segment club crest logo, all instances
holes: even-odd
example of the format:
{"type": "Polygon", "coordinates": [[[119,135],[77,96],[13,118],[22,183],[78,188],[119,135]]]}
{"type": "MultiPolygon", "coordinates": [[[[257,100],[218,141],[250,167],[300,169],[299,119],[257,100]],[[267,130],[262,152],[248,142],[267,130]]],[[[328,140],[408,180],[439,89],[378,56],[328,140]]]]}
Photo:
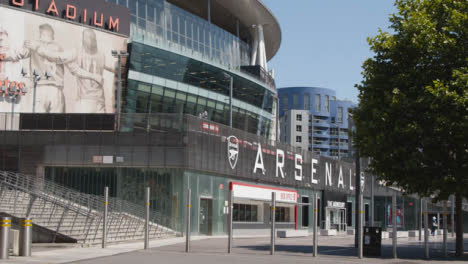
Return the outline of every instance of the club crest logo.
{"type": "Polygon", "coordinates": [[[229,162],[229,163],[232,169],[235,169],[238,159],[239,149],[239,143],[238,139],[234,136],[231,136],[227,138],[228,145],[227,143],[228,158],[229,162]]]}

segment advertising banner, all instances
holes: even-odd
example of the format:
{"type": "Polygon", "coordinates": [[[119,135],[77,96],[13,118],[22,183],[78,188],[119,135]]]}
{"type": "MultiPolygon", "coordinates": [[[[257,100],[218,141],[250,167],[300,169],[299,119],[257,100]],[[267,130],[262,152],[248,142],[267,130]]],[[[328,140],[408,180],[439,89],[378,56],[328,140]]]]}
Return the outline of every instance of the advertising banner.
{"type": "Polygon", "coordinates": [[[95,28],[44,16],[0,6],[0,72],[0,80],[2,87],[0,94],[0,112],[9,112],[13,109],[17,113],[115,113],[115,92],[117,73],[117,59],[111,55],[113,50],[126,51],[127,45],[127,38],[95,28]],[[34,90],[34,78],[37,82],[34,90]],[[20,94],[14,98],[13,93],[20,94]]]}

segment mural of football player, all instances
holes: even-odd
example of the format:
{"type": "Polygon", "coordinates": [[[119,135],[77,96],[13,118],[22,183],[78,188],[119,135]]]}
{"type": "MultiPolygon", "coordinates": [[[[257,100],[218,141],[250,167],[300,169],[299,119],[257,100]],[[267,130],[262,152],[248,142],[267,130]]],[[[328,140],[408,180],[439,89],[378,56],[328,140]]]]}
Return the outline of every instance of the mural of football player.
{"type": "Polygon", "coordinates": [[[90,29],[85,29],[82,34],[82,44],[80,49],[72,53],[62,52],[48,52],[43,48],[38,49],[38,53],[45,58],[58,64],[64,64],[69,68],[71,73],[76,75],[78,87],[77,104],[75,111],[76,112],[106,113],[105,96],[103,82],[105,70],[115,73],[115,67],[110,66],[106,66],[106,58],[105,54],[99,51],[98,44],[95,31],[90,29]],[[93,76],[93,78],[88,78],[88,76],[93,76]],[[82,73],[86,71],[86,75],[82,73]]]}
{"type": "MultiPolygon", "coordinates": [[[[64,79],[65,65],[49,59],[44,55],[51,53],[52,54],[65,51],[59,44],[55,42],[55,32],[52,26],[47,23],[39,25],[39,40],[28,40],[24,42],[24,47],[17,51],[8,51],[3,61],[10,61],[15,62],[29,58],[29,73],[35,72],[42,78],[37,82],[36,95],[36,107],[35,111],[39,113],[66,113],[65,98],[63,93],[64,83],[64,79]]],[[[100,83],[102,78],[76,68],[74,74],[78,75],[82,78],[92,79],[100,83]]]]}
{"type": "Polygon", "coordinates": [[[8,32],[7,31],[1,24],[0,26],[0,79],[4,79],[7,77],[6,74],[6,68],[5,63],[7,63],[1,60],[4,60],[6,58],[6,54],[9,50],[8,32]]]}

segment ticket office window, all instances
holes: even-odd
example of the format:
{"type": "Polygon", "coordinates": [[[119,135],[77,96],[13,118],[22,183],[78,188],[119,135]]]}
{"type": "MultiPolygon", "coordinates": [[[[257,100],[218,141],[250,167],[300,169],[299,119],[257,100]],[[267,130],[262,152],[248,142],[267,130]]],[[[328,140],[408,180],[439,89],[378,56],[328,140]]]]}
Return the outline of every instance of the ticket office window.
{"type": "Polygon", "coordinates": [[[258,205],[248,204],[244,204],[234,203],[233,208],[233,221],[236,222],[258,222],[259,218],[258,215],[258,211],[259,209],[258,205]]]}
{"type": "Polygon", "coordinates": [[[275,215],[275,221],[278,223],[289,223],[294,222],[294,219],[292,219],[293,215],[292,212],[293,208],[292,207],[288,207],[276,206],[275,215]]]}

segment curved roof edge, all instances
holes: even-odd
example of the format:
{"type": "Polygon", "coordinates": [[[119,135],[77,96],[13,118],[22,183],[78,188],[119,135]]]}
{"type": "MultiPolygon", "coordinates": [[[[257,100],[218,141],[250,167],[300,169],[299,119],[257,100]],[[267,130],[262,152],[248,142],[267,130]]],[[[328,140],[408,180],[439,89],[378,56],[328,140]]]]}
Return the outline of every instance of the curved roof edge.
{"type": "MultiPolygon", "coordinates": [[[[211,0],[211,15],[212,19],[218,19],[218,23],[221,25],[229,24],[231,23],[235,25],[235,19],[239,20],[241,28],[250,31],[248,35],[252,36],[252,25],[263,25],[267,61],[271,59],[275,56],[279,49],[281,44],[282,36],[280,25],[277,19],[266,5],[260,0],[211,0]],[[229,14],[226,14],[226,10],[229,14]]],[[[206,18],[206,11],[203,7],[207,0],[167,0],[170,2],[175,4],[181,8],[206,18]]],[[[234,30],[230,32],[235,32],[235,28],[234,30]]]]}
{"type": "Polygon", "coordinates": [[[264,36],[267,60],[271,59],[275,56],[279,49],[281,44],[282,36],[280,24],[269,8],[260,0],[238,0],[234,1],[230,0],[215,0],[220,4],[227,9],[232,12],[235,17],[239,19],[240,23],[247,27],[258,24],[263,25],[264,36]]]}

